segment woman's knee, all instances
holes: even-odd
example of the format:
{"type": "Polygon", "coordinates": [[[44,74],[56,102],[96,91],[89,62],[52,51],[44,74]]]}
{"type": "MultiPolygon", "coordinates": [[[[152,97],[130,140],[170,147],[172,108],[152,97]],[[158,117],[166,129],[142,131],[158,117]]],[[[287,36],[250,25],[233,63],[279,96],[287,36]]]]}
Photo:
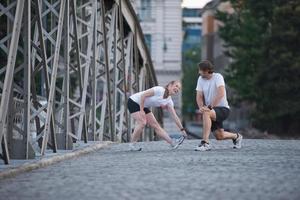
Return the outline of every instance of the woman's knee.
{"type": "Polygon", "coordinates": [[[158,122],[150,122],[149,125],[151,127],[155,129],[161,128],[160,127],[160,126],[158,122]]]}
{"type": "Polygon", "coordinates": [[[137,122],[139,126],[141,126],[143,129],[145,127],[147,123],[146,120],[138,120],[137,122]]]}

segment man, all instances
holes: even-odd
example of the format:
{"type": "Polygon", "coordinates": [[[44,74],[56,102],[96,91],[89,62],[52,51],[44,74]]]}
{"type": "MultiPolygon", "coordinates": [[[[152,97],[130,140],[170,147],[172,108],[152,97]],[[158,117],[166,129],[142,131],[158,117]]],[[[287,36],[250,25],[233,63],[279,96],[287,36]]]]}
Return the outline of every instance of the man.
{"type": "Polygon", "coordinates": [[[223,122],[228,116],[230,112],[230,108],[227,100],[224,79],[222,75],[218,73],[214,73],[212,62],[204,61],[198,64],[200,77],[199,75],[196,89],[197,93],[196,98],[200,113],[202,114],[203,126],[203,138],[200,144],[194,149],[197,151],[207,151],[211,149],[209,142],[209,136],[211,131],[213,132],[217,140],[221,140],[232,139],[234,145],[233,148],[241,149],[242,139],[242,135],[238,133],[233,133],[224,131],[223,126],[223,122]]]}

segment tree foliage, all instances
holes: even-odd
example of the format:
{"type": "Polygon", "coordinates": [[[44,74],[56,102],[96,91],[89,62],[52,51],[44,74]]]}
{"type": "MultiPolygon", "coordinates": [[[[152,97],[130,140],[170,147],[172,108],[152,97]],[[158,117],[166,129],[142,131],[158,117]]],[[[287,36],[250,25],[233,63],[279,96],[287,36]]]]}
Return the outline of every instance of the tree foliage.
{"type": "Polygon", "coordinates": [[[254,104],[256,109],[254,111],[252,117],[254,124],[259,128],[279,133],[299,133],[300,109],[300,47],[300,1],[296,0],[272,0],[268,1],[254,0],[230,0],[235,12],[233,13],[217,12],[217,18],[224,23],[220,30],[220,36],[225,42],[227,49],[226,53],[233,61],[228,68],[226,72],[226,78],[229,86],[236,90],[239,101],[247,101],[254,104]]]}
{"type": "Polygon", "coordinates": [[[194,113],[196,108],[196,92],[195,90],[198,77],[198,68],[197,63],[198,65],[201,56],[200,53],[200,47],[195,47],[183,53],[183,66],[182,91],[182,99],[183,103],[182,110],[183,114],[186,116],[190,115],[191,117],[194,113]]]}

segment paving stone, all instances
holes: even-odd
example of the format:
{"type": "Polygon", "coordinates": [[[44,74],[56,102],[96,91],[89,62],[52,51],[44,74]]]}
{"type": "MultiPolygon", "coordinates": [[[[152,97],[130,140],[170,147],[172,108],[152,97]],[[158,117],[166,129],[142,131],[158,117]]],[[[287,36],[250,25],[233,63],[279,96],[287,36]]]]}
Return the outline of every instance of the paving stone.
{"type": "Polygon", "coordinates": [[[160,200],[173,199],[260,199],[264,200],[269,199],[300,199],[300,141],[294,140],[244,140],[244,147],[238,150],[232,149],[232,142],[211,140],[213,147],[212,151],[206,152],[195,152],[194,148],[200,140],[187,140],[176,150],[170,149],[169,145],[163,141],[155,142],[139,143],[144,149],[140,152],[128,152],[128,144],[113,144],[96,152],[74,159],[64,161],[48,167],[25,173],[9,179],[0,180],[0,200],[35,199],[52,200],[67,199],[77,200],[86,199],[110,199],[151,200],[156,199],[160,200]]]}

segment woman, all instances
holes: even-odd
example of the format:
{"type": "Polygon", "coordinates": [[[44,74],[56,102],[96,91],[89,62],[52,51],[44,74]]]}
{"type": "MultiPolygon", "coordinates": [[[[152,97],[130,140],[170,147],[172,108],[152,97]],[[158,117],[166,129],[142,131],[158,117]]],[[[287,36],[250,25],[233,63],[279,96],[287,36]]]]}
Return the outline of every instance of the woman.
{"type": "Polygon", "coordinates": [[[146,124],[147,124],[154,128],[156,133],[161,137],[175,149],[182,143],[184,139],[187,135],[174,108],[174,104],[172,100],[171,96],[176,94],[181,90],[181,85],[179,81],[171,81],[166,87],[156,86],[144,91],[134,94],[128,98],[128,109],[132,116],[136,121],[136,126],[133,133],[131,140],[130,146],[130,150],[135,151],[140,151],[143,149],[136,146],[136,142],[137,142],[146,124]],[[149,108],[152,107],[159,107],[168,109],[171,115],[177,126],[184,135],[178,139],[174,141],[170,137],[160,125],[157,121],[153,114],[149,108]]]}

